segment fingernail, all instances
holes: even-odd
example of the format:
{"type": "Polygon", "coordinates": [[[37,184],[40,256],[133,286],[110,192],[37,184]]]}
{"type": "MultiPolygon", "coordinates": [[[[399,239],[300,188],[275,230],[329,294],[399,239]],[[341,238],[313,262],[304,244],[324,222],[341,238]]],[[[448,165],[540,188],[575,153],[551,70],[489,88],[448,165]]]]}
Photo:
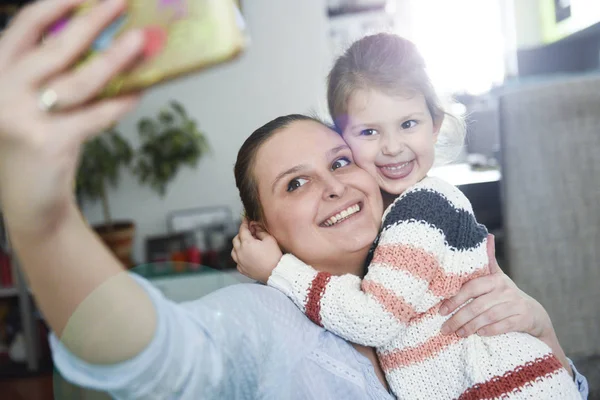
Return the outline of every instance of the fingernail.
{"type": "Polygon", "coordinates": [[[449,333],[450,329],[448,326],[444,325],[443,327],[442,325],[441,332],[442,334],[447,335],[449,333]]]}
{"type": "Polygon", "coordinates": [[[457,335],[461,337],[464,337],[465,336],[465,332],[464,329],[461,329],[457,331],[457,335]]]}
{"type": "Polygon", "coordinates": [[[477,334],[480,336],[484,336],[485,334],[485,329],[483,328],[479,330],[478,329],[477,334]]]}
{"type": "Polygon", "coordinates": [[[440,315],[444,316],[448,314],[448,307],[446,306],[442,306],[439,311],[440,315]]]}

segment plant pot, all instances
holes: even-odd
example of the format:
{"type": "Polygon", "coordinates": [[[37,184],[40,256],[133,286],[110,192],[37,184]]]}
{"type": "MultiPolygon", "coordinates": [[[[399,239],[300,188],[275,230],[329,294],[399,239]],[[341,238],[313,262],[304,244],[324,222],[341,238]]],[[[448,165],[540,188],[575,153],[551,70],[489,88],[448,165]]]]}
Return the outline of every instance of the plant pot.
{"type": "Polygon", "coordinates": [[[94,229],[106,245],[125,266],[127,268],[132,268],[134,265],[132,258],[133,241],[135,233],[135,224],[130,221],[115,221],[111,227],[105,224],[94,226],[94,229]]]}

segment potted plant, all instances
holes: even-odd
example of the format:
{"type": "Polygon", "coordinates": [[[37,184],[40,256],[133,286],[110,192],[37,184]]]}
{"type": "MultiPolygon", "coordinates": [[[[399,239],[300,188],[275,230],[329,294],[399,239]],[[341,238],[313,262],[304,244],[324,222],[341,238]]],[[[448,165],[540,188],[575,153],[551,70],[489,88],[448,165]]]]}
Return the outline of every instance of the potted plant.
{"type": "Polygon", "coordinates": [[[199,160],[210,150],[205,137],[180,103],[174,101],[160,111],[156,118],[142,118],[138,124],[138,133],[140,137],[140,147],[134,151],[128,141],[121,136],[114,128],[86,143],[82,155],[76,183],[76,192],[80,201],[102,201],[104,217],[104,223],[93,227],[107,245],[124,264],[130,267],[134,264],[131,257],[135,227],[134,221],[113,221],[107,196],[107,189],[109,185],[116,187],[119,182],[120,174],[124,167],[133,166],[132,171],[142,185],[147,185],[161,196],[165,194],[168,185],[175,177],[182,166],[196,166],[199,160]]]}
{"type": "Polygon", "coordinates": [[[202,156],[209,151],[209,146],[203,133],[199,130],[195,121],[190,118],[181,104],[173,101],[170,106],[161,110],[156,119],[146,118],[141,119],[138,124],[138,129],[141,139],[141,145],[137,152],[134,167],[134,173],[139,179],[140,183],[148,185],[160,195],[164,196],[168,184],[176,175],[182,166],[195,167],[202,156]]]}
{"type": "Polygon", "coordinates": [[[111,214],[107,193],[108,185],[116,187],[119,182],[122,169],[130,164],[133,157],[133,149],[127,140],[118,132],[113,128],[85,143],[82,154],[76,180],[76,191],[79,201],[101,201],[104,218],[104,223],[94,227],[96,231],[109,248],[113,251],[118,258],[128,266],[131,265],[131,252],[135,227],[133,221],[113,221],[111,214]]]}

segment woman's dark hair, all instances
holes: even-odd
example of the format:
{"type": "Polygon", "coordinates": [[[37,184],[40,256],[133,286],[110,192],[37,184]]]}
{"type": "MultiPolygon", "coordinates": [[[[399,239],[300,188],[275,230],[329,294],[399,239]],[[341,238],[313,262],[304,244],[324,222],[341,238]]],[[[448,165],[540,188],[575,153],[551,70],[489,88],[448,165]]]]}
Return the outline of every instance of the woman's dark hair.
{"type": "Polygon", "coordinates": [[[302,121],[313,121],[328,126],[316,118],[299,114],[292,114],[279,117],[269,122],[257,129],[248,137],[239,150],[234,170],[236,183],[245,212],[245,216],[251,221],[255,221],[264,222],[264,216],[261,205],[258,192],[258,186],[254,174],[254,169],[257,153],[264,143],[276,133],[295,122],[302,121]]]}

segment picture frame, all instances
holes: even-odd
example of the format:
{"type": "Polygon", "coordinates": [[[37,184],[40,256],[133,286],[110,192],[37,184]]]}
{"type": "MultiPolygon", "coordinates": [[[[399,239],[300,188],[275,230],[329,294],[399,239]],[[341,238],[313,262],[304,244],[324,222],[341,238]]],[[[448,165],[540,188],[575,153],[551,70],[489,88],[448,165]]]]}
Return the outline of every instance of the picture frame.
{"type": "Polygon", "coordinates": [[[571,0],[554,0],[555,10],[555,16],[556,24],[570,18],[572,14],[571,13],[571,0]]]}
{"type": "Polygon", "coordinates": [[[170,233],[175,233],[188,231],[207,230],[213,229],[221,227],[228,233],[234,229],[233,215],[230,208],[226,206],[214,206],[212,207],[205,207],[185,209],[171,212],[167,217],[167,225],[170,233]]]}

